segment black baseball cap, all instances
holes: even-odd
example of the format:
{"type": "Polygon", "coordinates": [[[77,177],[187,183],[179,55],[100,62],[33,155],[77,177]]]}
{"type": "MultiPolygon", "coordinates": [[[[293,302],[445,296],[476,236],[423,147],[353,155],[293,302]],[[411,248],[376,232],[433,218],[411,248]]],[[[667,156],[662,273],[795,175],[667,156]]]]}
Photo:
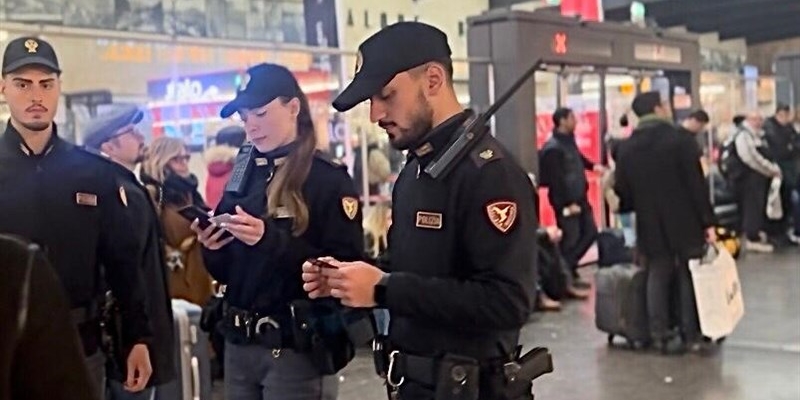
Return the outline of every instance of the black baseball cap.
{"type": "Polygon", "coordinates": [[[15,71],[23,67],[31,65],[41,65],[46,67],[57,73],[61,73],[57,57],[54,49],[47,41],[34,37],[20,37],[9,42],[4,51],[2,67],[2,73],[5,74],[15,71]]]}
{"type": "Polygon", "coordinates": [[[387,26],[367,39],[359,46],[354,79],[333,102],[333,107],[340,112],[346,111],[376,94],[398,74],[431,61],[449,59],[452,53],[448,43],[446,34],[437,28],[430,25],[418,22],[400,22],[387,26]]]}
{"type": "Polygon", "coordinates": [[[261,107],[271,102],[278,97],[296,97],[300,91],[299,85],[293,74],[286,68],[276,64],[262,63],[248,69],[236,97],[222,108],[220,114],[221,118],[227,118],[241,109],[252,109],[261,107]]]}

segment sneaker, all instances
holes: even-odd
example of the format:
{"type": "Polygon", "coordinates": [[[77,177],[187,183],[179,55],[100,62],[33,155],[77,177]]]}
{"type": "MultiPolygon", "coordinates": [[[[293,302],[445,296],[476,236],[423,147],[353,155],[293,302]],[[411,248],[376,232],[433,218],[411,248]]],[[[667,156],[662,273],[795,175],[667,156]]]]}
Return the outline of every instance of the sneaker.
{"type": "Polygon", "coordinates": [[[790,232],[789,234],[788,232],[788,237],[789,241],[795,245],[800,245],[800,236],[797,235],[797,234],[790,232]]]}
{"type": "Polygon", "coordinates": [[[758,253],[770,253],[774,252],[774,248],[771,244],[767,244],[759,242],[755,242],[747,240],[745,243],[745,250],[758,253]]]}

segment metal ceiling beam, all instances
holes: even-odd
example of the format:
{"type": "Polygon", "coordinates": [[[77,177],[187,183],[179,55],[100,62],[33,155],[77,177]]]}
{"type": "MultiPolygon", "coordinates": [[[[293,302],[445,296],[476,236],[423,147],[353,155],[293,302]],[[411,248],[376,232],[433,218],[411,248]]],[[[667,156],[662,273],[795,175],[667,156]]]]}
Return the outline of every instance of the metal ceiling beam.
{"type": "Polygon", "coordinates": [[[774,32],[791,31],[791,28],[797,26],[798,16],[791,14],[786,14],[772,18],[766,18],[754,19],[749,23],[745,24],[722,26],[718,29],[720,40],[743,37],[748,38],[769,32],[774,32]]]}
{"type": "Polygon", "coordinates": [[[666,1],[659,4],[661,9],[653,9],[651,14],[660,26],[667,27],[685,24],[690,21],[705,20],[712,21],[730,15],[746,14],[755,10],[772,9],[776,15],[780,15],[785,11],[780,8],[796,4],[797,0],[722,0],[707,0],[702,2],[697,1],[680,5],[676,4],[672,1],[666,1]]]}
{"type": "Polygon", "coordinates": [[[685,21],[685,25],[688,30],[694,32],[705,33],[715,31],[722,31],[736,27],[746,27],[756,21],[767,21],[785,16],[792,16],[796,21],[800,21],[800,3],[796,0],[783,0],[779,9],[771,7],[760,7],[754,10],[744,11],[739,11],[730,14],[722,15],[716,18],[699,18],[692,16],[685,21]]]}
{"type": "Polygon", "coordinates": [[[800,24],[794,23],[785,23],[768,28],[769,27],[762,27],[762,29],[752,31],[748,35],[744,36],[748,44],[756,44],[787,39],[791,38],[800,37],[800,24]]]}

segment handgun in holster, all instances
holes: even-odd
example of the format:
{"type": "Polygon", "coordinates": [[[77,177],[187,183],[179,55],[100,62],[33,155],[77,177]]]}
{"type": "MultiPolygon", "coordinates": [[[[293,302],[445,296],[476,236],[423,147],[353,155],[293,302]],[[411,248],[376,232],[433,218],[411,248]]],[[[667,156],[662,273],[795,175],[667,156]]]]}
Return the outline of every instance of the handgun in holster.
{"type": "MultiPolygon", "coordinates": [[[[537,347],[526,353],[503,365],[503,373],[505,378],[506,388],[505,390],[506,398],[511,399],[519,398],[526,395],[529,395],[531,382],[543,375],[550,373],[554,371],[551,354],[547,348],[537,347]]],[[[521,350],[519,347],[517,353],[521,350]]]]}

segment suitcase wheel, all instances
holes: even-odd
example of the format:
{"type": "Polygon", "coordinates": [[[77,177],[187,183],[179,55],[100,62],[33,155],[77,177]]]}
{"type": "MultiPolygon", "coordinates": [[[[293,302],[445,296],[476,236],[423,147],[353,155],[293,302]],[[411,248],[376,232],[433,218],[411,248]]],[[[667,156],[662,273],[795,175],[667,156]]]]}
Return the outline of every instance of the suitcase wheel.
{"type": "Polygon", "coordinates": [[[724,337],[717,339],[715,343],[718,345],[722,345],[725,342],[726,338],[727,337],[724,337]]]}

